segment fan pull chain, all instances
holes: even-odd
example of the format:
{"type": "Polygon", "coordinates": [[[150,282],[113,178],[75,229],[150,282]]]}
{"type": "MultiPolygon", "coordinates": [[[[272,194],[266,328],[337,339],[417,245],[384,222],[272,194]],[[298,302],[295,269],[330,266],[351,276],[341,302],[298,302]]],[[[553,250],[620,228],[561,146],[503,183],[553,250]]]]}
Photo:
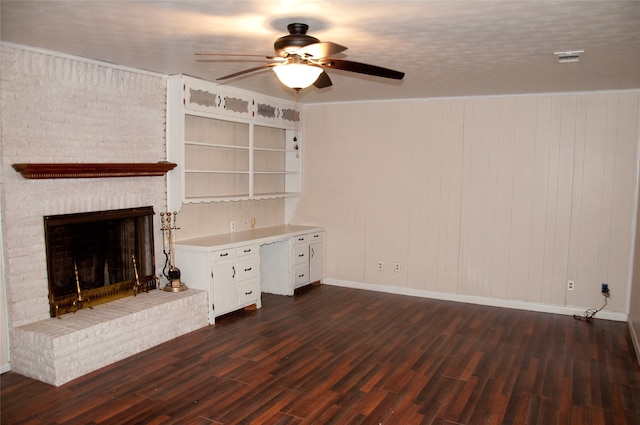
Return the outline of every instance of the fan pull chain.
{"type": "Polygon", "coordinates": [[[299,97],[299,95],[300,89],[294,89],[295,93],[294,100],[295,102],[294,107],[297,113],[298,117],[298,118],[294,123],[294,142],[298,142],[298,137],[300,118],[299,97]]]}

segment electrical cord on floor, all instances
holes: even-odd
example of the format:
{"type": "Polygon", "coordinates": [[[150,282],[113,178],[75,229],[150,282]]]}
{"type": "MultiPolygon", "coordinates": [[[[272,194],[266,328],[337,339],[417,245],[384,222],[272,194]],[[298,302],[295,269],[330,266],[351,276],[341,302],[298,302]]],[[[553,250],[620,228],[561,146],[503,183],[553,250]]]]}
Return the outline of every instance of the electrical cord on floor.
{"type": "Polygon", "coordinates": [[[604,298],[604,304],[598,309],[588,309],[581,315],[575,314],[573,315],[574,319],[582,321],[590,322],[594,318],[597,313],[603,309],[608,304],[608,300],[611,295],[607,284],[602,284],[602,290],[601,292],[604,298]]]}

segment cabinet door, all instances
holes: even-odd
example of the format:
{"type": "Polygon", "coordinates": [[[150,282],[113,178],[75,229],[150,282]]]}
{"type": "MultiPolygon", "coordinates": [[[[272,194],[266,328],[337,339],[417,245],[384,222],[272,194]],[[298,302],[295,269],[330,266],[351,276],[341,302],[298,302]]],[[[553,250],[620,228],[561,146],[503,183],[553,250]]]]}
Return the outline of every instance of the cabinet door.
{"type": "Polygon", "coordinates": [[[222,262],[214,262],[213,267],[213,288],[214,310],[214,315],[217,316],[236,310],[238,305],[238,296],[236,279],[237,275],[237,270],[235,261],[226,261],[222,262]]]}
{"type": "Polygon", "coordinates": [[[320,238],[320,240],[313,242],[309,245],[309,278],[310,282],[322,281],[323,277],[323,242],[320,238]]]}

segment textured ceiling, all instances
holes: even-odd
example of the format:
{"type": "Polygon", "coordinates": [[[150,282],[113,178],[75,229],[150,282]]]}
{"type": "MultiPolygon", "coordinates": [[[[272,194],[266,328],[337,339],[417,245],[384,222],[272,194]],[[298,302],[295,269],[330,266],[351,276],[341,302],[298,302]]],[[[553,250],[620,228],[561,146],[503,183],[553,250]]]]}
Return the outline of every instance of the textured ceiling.
{"type": "MultiPolygon", "coordinates": [[[[323,41],[332,41],[349,47],[336,57],[392,68],[407,73],[402,82],[335,70],[328,71],[334,86],[325,89],[309,88],[301,91],[301,101],[308,103],[362,100],[602,90],[640,88],[640,0],[626,1],[605,0],[601,1],[483,1],[301,1],[297,0],[215,1],[166,0],[160,1],[113,1],[1,0],[0,5],[0,33],[2,41],[19,44],[166,74],[186,74],[209,80],[261,64],[254,61],[230,61],[225,58],[213,63],[196,62],[195,52],[204,52],[273,55],[273,40],[287,33],[286,25],[291,22],[304,22],[310,25],[309,33],[323,41]],[[584,50],[579,63],[559,64],[553,52],[584,50]]],[[[283,98],[293,98],[293,92],[280,84],[269,69],[224,82],[228,85],[283,98]]]]}

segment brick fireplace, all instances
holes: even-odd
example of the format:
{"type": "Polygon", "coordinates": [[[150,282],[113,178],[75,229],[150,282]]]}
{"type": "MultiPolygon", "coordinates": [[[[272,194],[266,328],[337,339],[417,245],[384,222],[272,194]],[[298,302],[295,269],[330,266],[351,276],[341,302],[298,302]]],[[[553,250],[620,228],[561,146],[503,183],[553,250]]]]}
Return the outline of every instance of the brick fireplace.
{"type": "MultiPolygon", "coordinates": [[[[98,178],[26,179],[11,166],[17,163],[155,163],[165,160],[165,126],[166,80],[164,76],[113,67],[0,44],[0,77],[2,85],[2,174],[0,184],[0,212],[2,216],[2,249],[10,344],[11,370],[55,385],[59,385],[108,364],[207,324],[206,294],[191,289],[182,293],[169,293],[157,290],[65,315],[61,319],[51,318],[48,295],[48,278],[43,217],[151,206],[155,212],[166,211],[166,179],[157,176],[98,178]]],[[[164,263],[159,216],[153,215],[155,271],[161,270],[164,263]]]]}
{"type": "MultiPolygon", "coordinates": [[[[126,357],[207,325],[207,296],[205,291],[174,293],[155,289],[162,281],[156,273],[154,210],[151,205],[102,211],[92,211],[44,216],[44,228],[40,230],[44,235],[48,283],[48,304],[51,317],[12,328],[12,369],[19,373],[57,386],[126,357]]],[[[22,173],[22,177],[48,180],[49,189],[54,188],[61,177],[68,194],[71,182],[83,188],[83,181],[88,178],[103,191],[113,187],[118,188],[122,179],[109,179],[103,184],[104,177],[114,176],[82,172],[69,176],[22,173]]],[[[45,205],[53,201],[50,197],[41,197],[40,202],[45,205]]],[[[140,177],[145,175],[128,173],[127,178],[140,177]]],[[[32,303],[40,308],[40,299],[33,298],[32,303]]],[[[22,192],[34,189],[20,184],[22,192]]],[[[153,180],[145,182],[144,188],[151,187],[153,180]]],[[[137,168],[132,162],[128,168],[137,168]]],[[[40,167],[51,168],[50,163],[40,167]]]]}

